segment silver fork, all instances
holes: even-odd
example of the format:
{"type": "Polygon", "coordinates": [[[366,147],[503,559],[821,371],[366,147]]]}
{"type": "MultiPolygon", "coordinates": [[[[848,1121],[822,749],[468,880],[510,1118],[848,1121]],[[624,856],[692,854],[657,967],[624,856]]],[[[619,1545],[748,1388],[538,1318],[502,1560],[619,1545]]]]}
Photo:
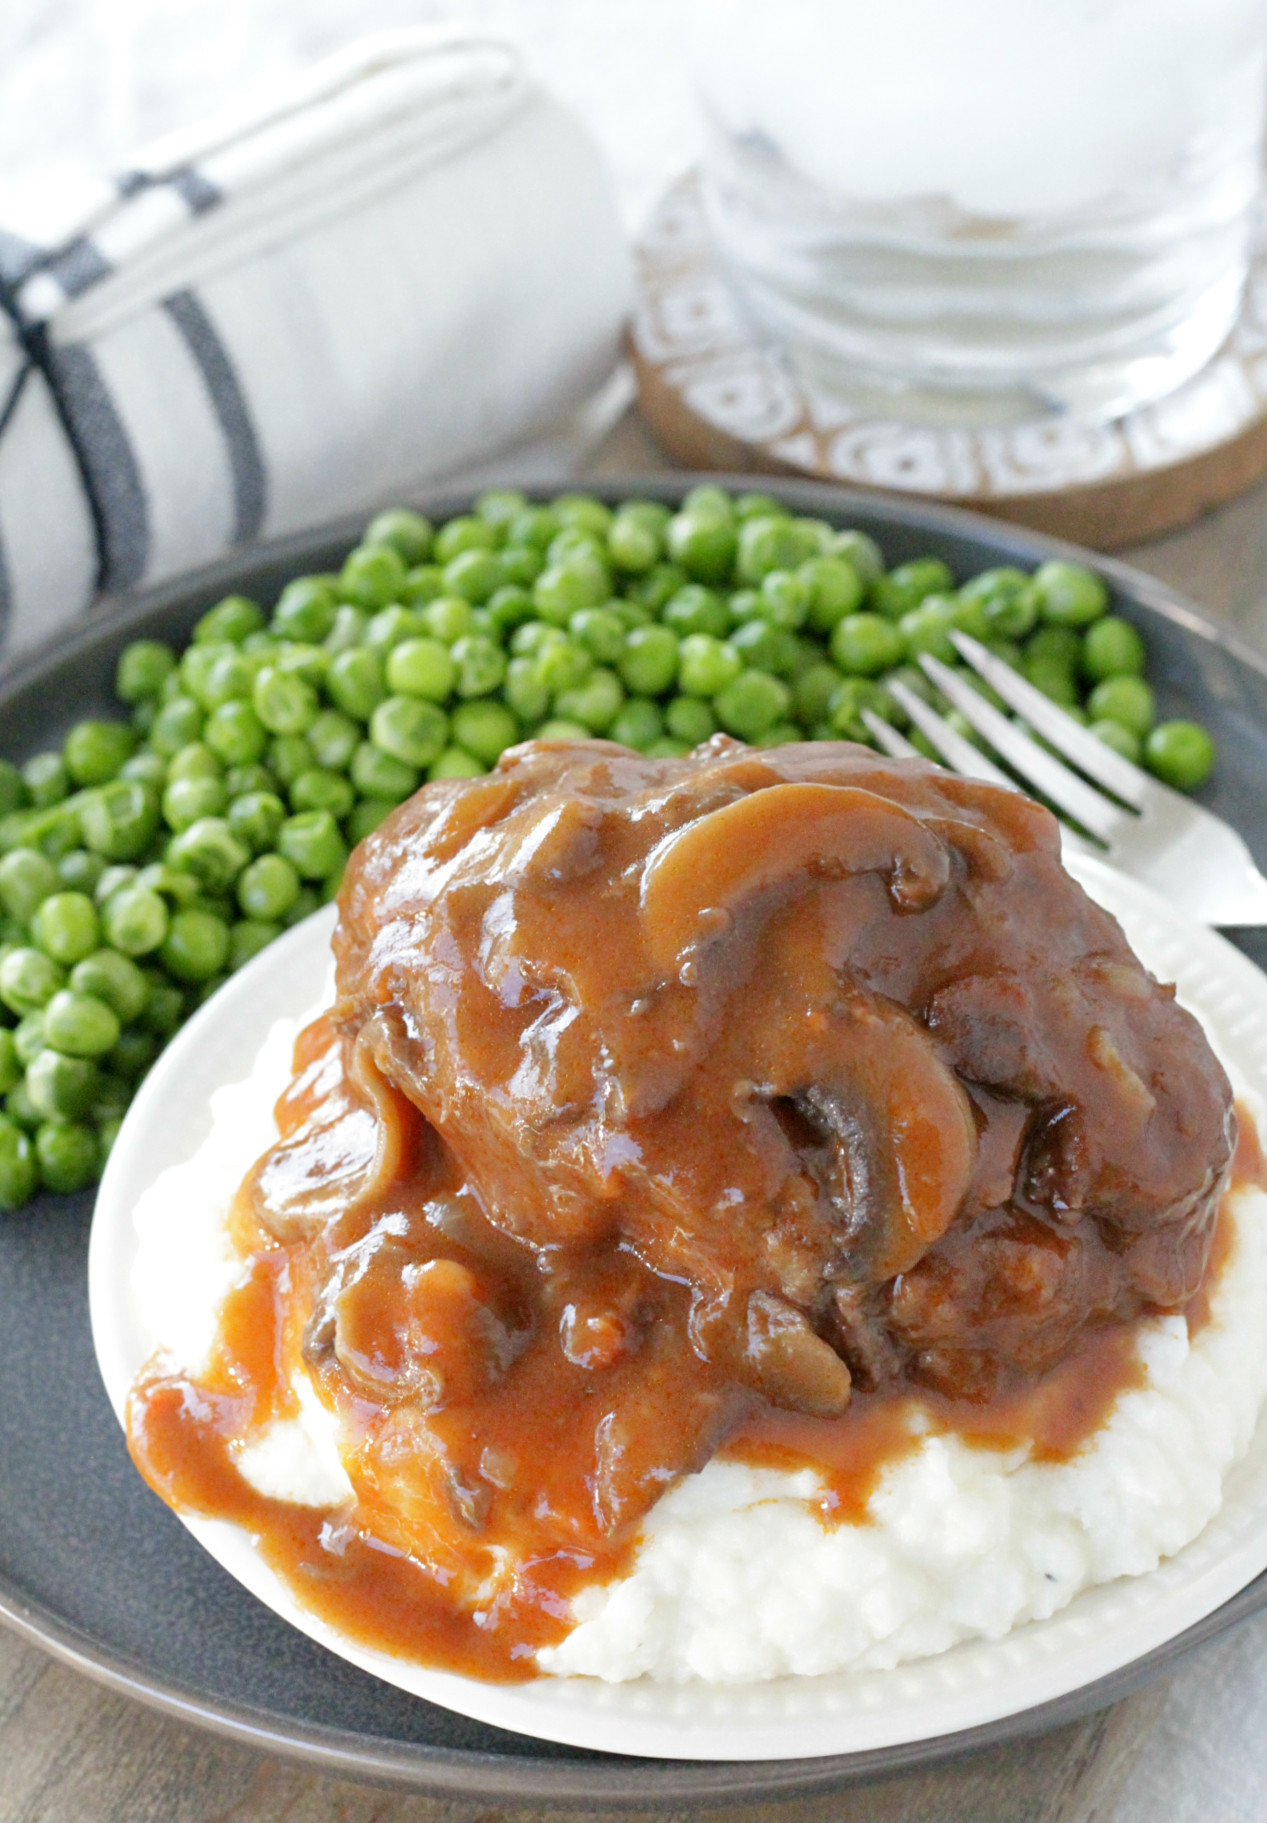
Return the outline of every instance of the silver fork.
{"type": "MultiPolygon", "coordinates": [[[[951,639],[968,665],[1078,772],[1039,745],[981,695],[965,677],[931,656],[919,659],[927,676],[1002,761],[1058,809],[1068,846],[1097,855],[1160,892],[1173,906],[1212,926],[1267,925],[1267,883],[1238,833],[1216,816],[1155,779],[1110,749],[972,637],[952,632],[951,639]],[[1077,823],[1092,841],[1067,825],[1077,823]]],[[[900,681],[887,687],[952,771],[1016,789],[1016,781],[900,681]]],[[[893,757],[912,757],[918,751],[893,727],[868,709],[862,718],[878,744],[893,757]]]]}

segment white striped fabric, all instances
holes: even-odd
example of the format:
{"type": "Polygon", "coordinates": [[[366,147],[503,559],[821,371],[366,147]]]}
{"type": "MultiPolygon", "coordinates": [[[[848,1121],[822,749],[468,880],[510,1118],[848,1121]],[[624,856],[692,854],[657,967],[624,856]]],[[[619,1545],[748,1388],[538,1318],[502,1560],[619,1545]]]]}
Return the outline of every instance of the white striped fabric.
{"type": "Polygon", "coordinates": [[[448,33],[408,32],[367,40],[307,73],[251,116],[226,117],[152,148],[111,185],[85,181],[80,197],[51,196],[43,232],[38,200],[0,230],[0,641],[7,654],[47,637],[104,591],[116,594],[210,560],[237,545],[385,503],[535,441],[556,461],[573,428],[588,424],[616,364],[629,290],[628,258],[600,155],[572,117],[528,79],[512,47],[448,33]]]}

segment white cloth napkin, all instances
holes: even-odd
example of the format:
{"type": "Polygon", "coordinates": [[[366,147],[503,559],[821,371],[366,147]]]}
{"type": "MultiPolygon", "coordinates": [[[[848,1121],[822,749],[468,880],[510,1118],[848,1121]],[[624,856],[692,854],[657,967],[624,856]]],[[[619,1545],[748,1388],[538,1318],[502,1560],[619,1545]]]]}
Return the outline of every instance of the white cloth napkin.
{"type": "Polygon", "coordinates": [[[364,40],[282,89],[267,105],[153,146],[112,183],[84,181],[69,197],[37,184],[0,221],[0,639],[11,651],[46,637],[102,591],[119,592],[211,560],[236,545],[377,506],[535,438],[558,439],[586,420],[616,364],[629,293],[629,265],[608,177],[596,148],[572,116],[526,76],[517,51],[496,40],[417,30],[364,40]]]}

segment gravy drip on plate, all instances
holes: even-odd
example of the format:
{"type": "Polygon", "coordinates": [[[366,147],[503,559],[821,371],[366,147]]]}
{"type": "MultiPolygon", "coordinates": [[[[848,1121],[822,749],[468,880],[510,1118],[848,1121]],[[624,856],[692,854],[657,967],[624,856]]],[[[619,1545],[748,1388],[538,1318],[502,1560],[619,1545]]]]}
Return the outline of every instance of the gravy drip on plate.
{"type": "Polygon", "coordinates": [[[1197,1024],[1136,961],[1118,928],[1061,869],[1055,821],[1023,797],[841,743],[751,752],[721,737],[684,761],[648,761],[602,741],[516,748],[489,778],[426,787],[357,850],[340,898],[337,1005],[299,1040],[294,1083],[277,1107],[281,1137],[241,1188],[233,1223],[250,1271],[226,1307],[214,1364],[197,1384],[156,1367],[134,1392],[129,1433],[140,1468],[171,1504],[245,1523],[304,1604],[365,1643],[491,1679],[531,1676],[535,1650],[566,1635],[575,1590],[624,1571],[654,1501],[718,1450],[754,1463],[821,1468],[824,1523],[862,1518],[879,1470],[933,1427],[1055,1459],[1072,1454],[1138,1373],[1131,1326],[1141,1315],[1186,1308],[1204,1281],[1237,1131],[1229,1087],[1197,1024]],[[294,1409],[297,1369],[336,1415],[355,1502],[335,1513],[264,1500],[237,1471],[233,1446],[294,1409]]]}

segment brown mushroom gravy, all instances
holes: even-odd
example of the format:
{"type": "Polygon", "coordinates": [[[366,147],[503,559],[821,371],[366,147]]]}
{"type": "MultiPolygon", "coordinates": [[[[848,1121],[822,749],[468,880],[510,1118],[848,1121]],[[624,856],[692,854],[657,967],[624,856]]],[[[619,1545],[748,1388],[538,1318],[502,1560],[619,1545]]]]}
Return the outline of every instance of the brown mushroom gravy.
{"type": "MultiPolygon", "coordinates": [[[[643,1518],[662,1493],[720,1451],[760,1464],[819,1467],[824,1523],[862,1518],[879,1472],[932,1427],[1055,1459],[1071,1455],[1137,1375],[1134,1323],[1157,1311],[1201,1313],[1238,1129],[1228,1082],[1196,1022],[1133,956],[1118,926],[1062,870],[1055,820],[1023,796],[841,743],[752,751],[720,736],[686,759],[650,761],[603,741],[517,747],[484,779],[431,784],[395,812],[355,853],[340,896],[336,1005],[298,1040],[294,1080],[278,1105],[279,1139],[241,1186],[232,1223],[249,1271],[226,1305],[212,1367],[197,1383],[154,1365],[130,1403],[130,1443],[141,1470],[171,1505],[242,1522],[305,1606],[364,1643],[490,1679],[531,1677],[536,1649],[565,1636],[575,1590],[628,1568],[643,1518]],[[233,1444],[294,1409],[296,1368],[338,1417],[355,1503],[327,1512],[264,1499],[237,1472],[233,1444]]],[[[1239,1135],[1241,1174],[1266,1176],[1247,1121],[1239,1135]]]]}

